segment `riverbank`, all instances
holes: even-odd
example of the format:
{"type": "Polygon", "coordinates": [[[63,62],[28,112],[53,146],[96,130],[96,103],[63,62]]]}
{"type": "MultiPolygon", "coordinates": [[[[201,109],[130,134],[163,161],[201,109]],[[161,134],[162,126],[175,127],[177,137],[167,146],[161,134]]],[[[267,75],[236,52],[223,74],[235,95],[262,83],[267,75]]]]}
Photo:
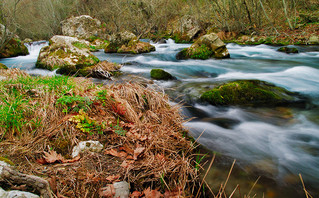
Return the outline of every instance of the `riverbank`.
{"type": "MultiPolygon", "coordinates": [[[[125,181],[130,183],[130,197],[152,197],[152,193],[165,195],[169,197],[179,196],[186,197],[197,193],[199,182],[198,176],[199,170],[198,162],[194,156],[194,143],[182,126],[184,120],[180,114],[179,105],[171,106],[167,96],[154,90],[135,83],[128,83],[106,86],[93,84],[89,79],[60,76],[48,77],[32,77],[18,69],[0,70],[5,79],[0,80],[1,93],[0,98],[0,113],[2,120],[0,121],[1,147],[0,155],[2,160],[12,165],[16,170],[28,175],[36,175],[49,181],[53,195],[60,197],[98,197],[99,193],[106,197],[108,191],[103,188],[117,181],[125,181]],[[79,155],[74,155],[74,147],[85,141],[97,141],[104,148],[95,153],[98,149],[82,149],[79,155]]],[[[1,181],[3,187],[10,190],[16,185],[1,181]]],[[[27,183],[19,187],[19,189],[34,192],[27,183]]]]}

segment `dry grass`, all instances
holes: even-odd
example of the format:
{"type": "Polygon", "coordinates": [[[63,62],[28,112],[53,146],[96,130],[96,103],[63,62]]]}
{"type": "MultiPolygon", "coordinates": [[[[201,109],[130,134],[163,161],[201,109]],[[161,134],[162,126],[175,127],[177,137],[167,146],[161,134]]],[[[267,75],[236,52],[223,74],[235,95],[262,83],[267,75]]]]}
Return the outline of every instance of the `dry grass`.
{"type": "MultiPolygon", "coordinates": [[[[30,77],[25,73],[18,70],[8,70],[1,74],[11,79],[11,86],[1,91],[0,96],[7,94],[9,98],[14,96],[8,94],[12,90],[23,95],[26,102],[18,108],[24,120],[19,129],[2,127],[0,129],[3,139],[0,143],[0,155],[9,159],[15,164],[17,170],[27,174],[38,175],[49,180],[54,193],[57,197],[61,195],[69,197],[98,197],[98,190],[114,180],[106,179],[110,176],[116,176],[118,180],[125,180],[131,184],[131,189],[142,191],[148,187],[159,188],[162,192],[178,188],[183,190],[184,196],[194,194],[194,186],[198,178],[198,172],[194,167],[193,159],[191,155],[194,148],[190,140],[183,135],[187,134],[182,127],[183,119],[179,112],[179,106],[171,106],[167,96],[151,89],[132,83],[104,86],[97,86],[85,78],[69,78],[65,77],[66,81],[55,88],[50,90],[51,85],[40,83],[31,86],[26,83],[30,77]],[[69,118],[79,113],[74,112],[62,113],[63,108],[56,103],[57,99],[66,95],[88,97],[93,103],[86,112],[90,119],[97,124],[104,125],[102,132],[96,133],[93,129],[91,134],[82,132],[69,118]],[[63,164],[41,164],[36,161],[42,158],[45,151],[55,150],[66,158],[70,158],[73,146],[84,140],[99,140],[104,146],[104,150],[100,153],[84,153],[78,162],[63,164]],[[96,95],[104,90],[108,93],[102,98],[98,99],[96,95]],[[107,154],[111,150],[125,155],[120,156],[107,154]],[[135,156],[136,149],[142,149],[142,152],[135,156]],[[119,135],[117,130],[125,131],[125,135],[119,135]],[[16,88],[18,83],[21,88],[16,88]]],[[[49,81],[49,77],[38,77],[44,81],[49,81]]]]}

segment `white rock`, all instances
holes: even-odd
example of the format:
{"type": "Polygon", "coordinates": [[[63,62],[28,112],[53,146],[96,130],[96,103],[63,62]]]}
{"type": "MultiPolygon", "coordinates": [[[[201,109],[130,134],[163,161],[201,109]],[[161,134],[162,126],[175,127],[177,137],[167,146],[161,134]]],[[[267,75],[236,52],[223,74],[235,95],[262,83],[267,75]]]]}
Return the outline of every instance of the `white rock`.
{"type": "Polygon", "coordinates": [[[85,151],[99,152],[103,149],[103,145],[98,141],[83,141],[78,144],[78,145],[73,148],[72,152],[72,156],[73,158],[77,156],[81,153],[85,151]]]}
{"type": "Polygon", "coordinates": [[[127,182],[123,181],[121,182],[117,182],[112,185],[114,185],[115,193],[114,197],[124,198],[128,198],[129,196],[129,184],[127,182]]]}
{"type": "Polygon", "coordinates": [[[15,190],[11,191],[7,191],[3,190],[0,186],[0,198],[40,198],[39,196],[32,193],[20,191],[15,190]]]}

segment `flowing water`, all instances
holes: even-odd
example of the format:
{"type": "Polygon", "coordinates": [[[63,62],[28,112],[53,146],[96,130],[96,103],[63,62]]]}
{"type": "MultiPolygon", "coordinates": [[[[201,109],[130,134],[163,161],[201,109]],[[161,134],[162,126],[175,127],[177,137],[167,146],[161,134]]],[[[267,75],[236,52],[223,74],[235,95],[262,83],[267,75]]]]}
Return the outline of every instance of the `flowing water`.
{"type": "MultiPolygon", "coordinates": [[[[208,182],[213,183],[227,177],[227,171],[223,176],[218,174],[222,170],[230,167],[233,159],[237,159],[237,166],[230,180],[243,186],[251,187],[256,175],[260,175],[262,186],[255,185],[257,197],[262,197],[264,191],[266,197],[304,197],[298,174],[302,175],[304,181],[314,197],[319,196],[319,107],[319,51],[319,46],[296,46],[300,53],[296,54],[286,54],[275,51],[280,47],[263,45],[253,46],[242,46],[234,44],[226,44],[231,55],[230,59],[217,60],[213,59],[205,60],[176,60],[175,55],[182,49],[190,46],[190,44],[177,44],[170,39],[165,44],[155,44],[156,52],[141,55],[105,54],[102,50],[94,54],[101,60],[106,60],[123,64],[122,70],[124,79],[133,74],[150,80],[150,70],[154,68],[160,68],[167,71],[178,79],[173,81],[153,81],[163,89],[177,102],[183,101],[185,103],[183,111],[186,117],[195,117],[192,121],[185,124],[195,138],[199,137],[199,142],[209,149],[218,153],[220,157],[216,166],[209,175],[208,182]],[[286,107],[269,108],[265,107],[217,107],[197,102],[200,94],[218,84],[235,79],[254,79],[263,80],[285,88],[290,91],[297,92],[309,98],[311,102],[305,107],[294,108],[286,107]]],[[[55,73],[33,68],[41,46],[47,45],[47,43],[33,45],[29,56],[4,59],[0,61],[10,67],[19,67],[26,70],[31,74],[39,75],[51,75],[55,73]]]]}

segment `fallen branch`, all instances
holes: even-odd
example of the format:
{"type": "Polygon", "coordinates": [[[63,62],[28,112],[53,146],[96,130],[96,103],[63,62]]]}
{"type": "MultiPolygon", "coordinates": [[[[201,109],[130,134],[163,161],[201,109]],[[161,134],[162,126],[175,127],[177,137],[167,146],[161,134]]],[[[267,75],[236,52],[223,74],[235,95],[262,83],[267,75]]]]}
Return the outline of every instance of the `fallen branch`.
{"type": "Polygon", "coordinates": [[[36,176],[23,174],[16,171],[6,166],[0,166],[0,180],[2,180],[9,183],[21,185],[25,184],[29,186],[39,192],[43,198],[52,198],[50,189],[48,181],[36,176]]]}

